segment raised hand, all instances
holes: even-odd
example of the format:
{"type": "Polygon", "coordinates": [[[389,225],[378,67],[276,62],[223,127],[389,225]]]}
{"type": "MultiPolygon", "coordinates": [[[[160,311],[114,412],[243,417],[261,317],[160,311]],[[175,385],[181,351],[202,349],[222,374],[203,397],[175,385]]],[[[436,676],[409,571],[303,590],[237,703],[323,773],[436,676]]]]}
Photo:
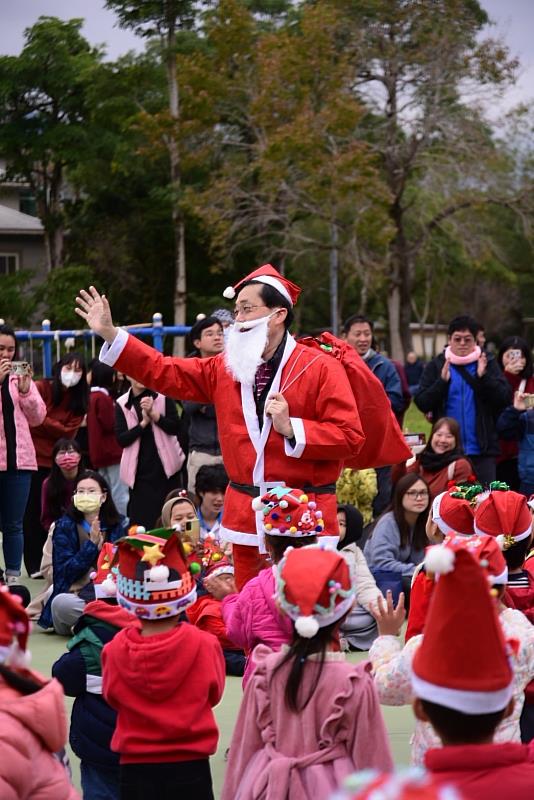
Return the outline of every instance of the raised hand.
{"type": "Polygon", "coordinates": [[[76,313],[85,320],[89,327],[106,341],[110,343],[114,340],[118,330],[113,323],[110,307],[107,299],[104,295],[100,295],[94,286],[90,286],[88,291],[82,289],[76,299],[77,306],[75,309],[76,313]]]}
{"type": "Polygon", "coordinates": [[[392,593],[388,590],[386,594],[386,604],[380,595],[377,599],[377,604],[372,604],[370,608],[371,613],[377,622],[379,635],[391,635],[395,636],[399,634],[403,624],[406,614],[404,604],[404,593],[400,592],[398,603],[394,608],[392,593]]]}

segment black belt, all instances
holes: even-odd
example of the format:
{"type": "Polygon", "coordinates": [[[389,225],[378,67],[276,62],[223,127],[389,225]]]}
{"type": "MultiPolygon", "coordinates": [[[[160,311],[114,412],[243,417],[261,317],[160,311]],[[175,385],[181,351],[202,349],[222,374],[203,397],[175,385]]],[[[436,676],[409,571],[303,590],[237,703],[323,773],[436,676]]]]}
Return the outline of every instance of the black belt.
{"type": "MultiPolygon", "coordinates": [[[[260,496],[260,487],[247,484],[240,484],[230,480],[229,485],[235,490],[254,498],[260,496]]],[[[306,485],[302,487],[302,490],[307,493],[318,495],[325,494],[335,494],[336,488],[336,484],[326,484],[328,485],[314,486],[306,485]]]]}

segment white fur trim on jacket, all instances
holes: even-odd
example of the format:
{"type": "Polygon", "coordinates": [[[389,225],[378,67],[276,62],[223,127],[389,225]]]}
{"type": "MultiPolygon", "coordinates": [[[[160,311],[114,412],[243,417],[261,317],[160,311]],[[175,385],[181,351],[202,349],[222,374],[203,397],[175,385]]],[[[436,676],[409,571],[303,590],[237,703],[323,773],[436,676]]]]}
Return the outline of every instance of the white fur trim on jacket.
{"type": "Polygon", "coordinates": [[[103,345],[100,351],[99,360],[109,366],[113,367],[124,349],[127,343],[129,335],[125,330],[119,328],[116,336],[111,345],[106,342],[103,345]]]}

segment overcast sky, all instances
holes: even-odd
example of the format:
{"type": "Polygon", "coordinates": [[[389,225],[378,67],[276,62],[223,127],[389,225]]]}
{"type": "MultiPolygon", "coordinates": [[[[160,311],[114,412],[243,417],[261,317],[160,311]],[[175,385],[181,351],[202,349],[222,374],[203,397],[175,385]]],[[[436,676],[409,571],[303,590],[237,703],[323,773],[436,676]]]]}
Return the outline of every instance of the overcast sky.
{"type": "MultiPolygon", "coordinates": [[[[103,0],[0,0],[0,54],[18,54],[23,44],[23,29],[32,25],[40,15],[58,16],[63,19],[81,17],[85,19],[83,33],[92,44],[105,44],[108,57],[113,59],[131,49],[143,50],[143,42],[130,31],[120,30],[115,24],[115,14],[105,9],[103,0]]],[[[497,24],[492,31],[503,35],[513,54],[520,57],[522,64],[521,72],[516,86],[508,91],[504,101],[504,107],[509,108],[519,101],[533,99],[534,92],[534,0],[481,0],[482,5],[497,24]]]]}

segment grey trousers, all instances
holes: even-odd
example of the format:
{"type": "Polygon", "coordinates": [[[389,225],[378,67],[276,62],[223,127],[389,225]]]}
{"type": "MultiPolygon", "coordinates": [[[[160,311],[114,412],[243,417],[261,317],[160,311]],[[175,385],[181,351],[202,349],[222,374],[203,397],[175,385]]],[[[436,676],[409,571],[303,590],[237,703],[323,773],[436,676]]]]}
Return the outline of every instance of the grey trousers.
{"type": "Polygon", "coordinates": [[[51,609],[54,630],[60,635],[67,636],[72,636],[72,628],[84,611],[85,605],[85,601],[75,594],[69,593],[64,593],[56,596],[52,602],[51,609]]]}

